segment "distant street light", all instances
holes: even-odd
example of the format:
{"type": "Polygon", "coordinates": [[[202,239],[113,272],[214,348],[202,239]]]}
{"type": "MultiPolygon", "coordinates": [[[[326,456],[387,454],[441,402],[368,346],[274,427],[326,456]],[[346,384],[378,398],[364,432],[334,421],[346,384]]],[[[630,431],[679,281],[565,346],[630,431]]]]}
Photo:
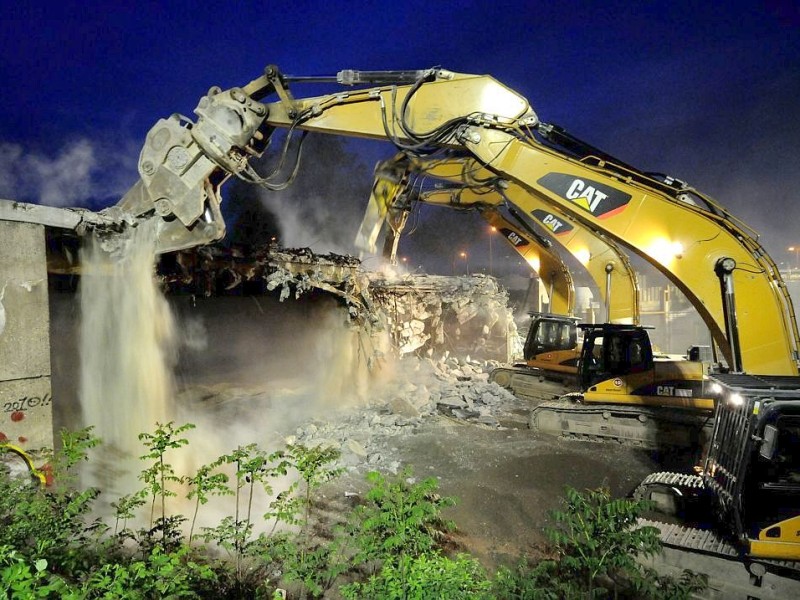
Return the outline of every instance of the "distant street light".
{"type": "Polygon", "coordinates": [[[453,274],[456,275],[456,261],[460,258],[465,260],[467,274],[469,274],[469,270],[468,255],[465,251],[461,251],[456,255],[454,256],[453,261],[453,274]]]}
{"type": "Polygon", "coordinates": [[[795,253],[796,261],[795,267],[796,269],[800,269],[800,245],[793,245],[795,246],[790,246],[786,249],[790,252],[794,252],[795,253]]]}

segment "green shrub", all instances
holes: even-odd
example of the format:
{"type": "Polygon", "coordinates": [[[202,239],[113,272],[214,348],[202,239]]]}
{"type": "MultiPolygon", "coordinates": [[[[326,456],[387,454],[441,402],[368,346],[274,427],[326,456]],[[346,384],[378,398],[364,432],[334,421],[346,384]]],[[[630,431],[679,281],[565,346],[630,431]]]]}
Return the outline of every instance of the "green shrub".
{"type": "Polygon", "coordinates": [[[531,566],[521,562],[515,569],[501,568],[495,579],[495,592],[498,597],[520,600],[547,600],[559,598],[624,598],[681,599],[705,588],[706,582],[702,577],[687,571],[678,579],[659,575],[651,569],[644,568],[636,559],[640,556],[651,556],[661,551],[661,544],[656,527],[637,527],[637,518],[648,506],[647,502],[624,499],[612,499],[607,489],[589,490],[582,493],[567,487],[564,509],[553,513],[557,526],[546,531],[553,545],[555,560],[545,560],[531,566]]]}
{"type": "Polygon", "coordinates": [[[189,550],[186,546],[171,552],[165,552],[158,545],[142,560],[137,560],[127,563],[107,563],[85,580],[82,586],[82,592],[87,600],[96,599],[111,599],[142,600],[166,598],[199,598],[198,589],[208,585],[214,581],[215,575],[210,567],[196,562],[189,557],[189,550]]]}
{"type": "Polygon", "coordinates": [[[78,432],[62,432],[59,452],[51,458],[54,483],[48,487],[36,486],[27,481],[0,476],[0,544],[9,546],[21,555],[33,561],[45,558],[52,572],[81,571],[94,563],[100,540],[107,528],[98,520],[89,517],[93,502],[99,493],[97,489],[91,488],[81,491],[77,486],[76,464],[87,459],[87,450],[98,444],[99,440],[91,434],[91,427],[78,432]]]}
{"type": "Polygon", "coordinates": [[[474,558],[464,555],[449,557],[443,553],[445,534],[455,526],[441,515],[455,500],[439,496],[435,478],[414,481],[410,468],[391,478],[372,471],[366,476],[370,487],[362,504],[342,517],[342,526],[321,530],[311,527],[312,492],[342,471],[333,465],[339,452],[326,448],[291,445],[284,451],[267,454],[253,443],[224,455],[185,479],[177,476],[165,456],[167,450],[183,448],[188,442],[179,435],[194,426],[166,424],[140,437],[148,451],[141,459],[149,462],[140,477],[146,487],[114,502],[118,522],[111,536],[100,522],[89,517],[98,490],[77,487],[75,466],[86,459],[87,450],[98,443],[89,430],[62,434],[62,446],[52,460],[55,485],[44,488],[0,474],[0,599],[61,598],[66,600],[180,598],[274,598],[278,582],[291,584],[300,597],[321,597],[345,576],[352,582],[339,588],[346,599],[499,598],[514,600],[606,598],[682,599],[706,588],[706,579],[687,570],[678,578],[662,576],[638,563],[636,557],[656,554],[661,548],[656,529],[636,526],[645,503],[611,498],[608,490],[567,490],[562,509],[553,513],[556,526],[547,530],[552,546],[551,559],[500,568],[492,581],[474,558]],[[198,511],[211,495],[233,495],[232,515],[224,516],[216,527],[204,528],[202,538],[229,552],[231,561],[219,561],[190,548],[183,540],[184,515],[168,514],[168,500],[176,494],[169,487],[182,482],[188,483],[188,499],[195,501],[189,540],[191,543],[198,511]],[[150,526],[135,536],[126,523],[149,500],[150,526]],[[274,496],[273,481],[293,472],[299,477],[274,496]],[[264,509],[254,506],[256,486],[274,498],[264,509]],[[259,509],[270,531],[255,535],[259,509]],[[224,465],[235,469],[235,480],[229,487],[224,465]],[[294,530],[275,533],[281,522],[294,530]],[[162,517],[155,520],[157,503],[162,517]]]}
{"type": "Polygon", "coordinates": [[[366,495],[366,505],[357,507],[353,513],[349,526],[357,548],[356,561],[364,563],[372,561],[391,561],[402,556],[416,557],[429,552],[441,541],[445,532],[454,528],[453,523],[444,520],[441,514],[443,509],[456,504],[454,499],[437,495],[438,483],[435,478],[428,478],[418,483],[413,481],[411,468],[406,468],[398,476],[388,478],[377,472],[368,472],[367,481],[373,485],[366,495]]]}
{"type": "Polygon", "coordinates": [[[150,466],[140,473],[139,478],[145,485],[147,492],[151,496],[150,521],[150,530],[147,535],[152,537],[156,530],[161,530],[161,545],[165,548],[169,542],[173,547],[181,540],[180,526],[185,517],[169,517],[166,508],[166,499],[177,495],[170,487],[184,482],[182,477],[177,476],[171,464],[166,461],[166,450],[180,448],[188,444],[188,440],[179,436],[187,431],[195,428],[194,424],[186,424],[177,427],[171,422],[164,424],[156,423],[156,430],[152,433],[141,433],[138,437],[148,451],[139,459],[153,461],[150,466]],[[161,516],[158,520],[154,520],[156,501],[160,501],[161,516]]]}
{"type": "Polygon", "coordinates": [[[400,556],[396,562],[385,562],[379,573],[370,577],[366,583],[352,583],[339,589],[347,600],[372,599],[379,598],[383,600],[427,600],[433,598],[439,598],[451,600],[490,598],[491,584],[477,560],[465,555],[459,555],[453,560],[435,552],[416,556],[400,556]]]}
{"type": "Polygon", "coordinates": [[[48,572],[48,563],[46,559],[40,558],[31,563],[27,558],[9,546],[3,544],[0,548],[0,600],[25,600],[39,598],[78,598],[75,591],[71,589],[64,580],[48,572]]]}

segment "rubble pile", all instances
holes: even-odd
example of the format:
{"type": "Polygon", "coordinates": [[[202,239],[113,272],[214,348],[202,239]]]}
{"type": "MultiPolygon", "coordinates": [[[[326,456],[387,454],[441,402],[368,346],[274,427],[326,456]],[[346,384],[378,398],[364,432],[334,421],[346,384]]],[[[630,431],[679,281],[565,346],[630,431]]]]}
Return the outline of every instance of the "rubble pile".
{"type": "Polygon", "coordinates": [[[449,277],[426,275],[404,275],[393,279],[377,274],[372,274],[370,278],[374,303],[383,313],[395,347],[400,354],[414,353],[421,356],[436,357],[452,355],[483,360],[510,361],[517,329],[508,306],[508,293],[498,285],[495,279],[482,274],[469,277],[449,277]]]}
{"type": "MultiPolygon", "coordinates": [[[[401,467],[395,440],[442,421],[487,428],[501,428],[525,423],[527,411],[522,401],[488,379],[488,371],[498,363],[508,363],[518,338],[506,291],[493,278],[483,275],[452,277],[399,273],[389,268],[381,272],[365,271],[356,258],[336,255],[317,255],[307,249],[288,249],[271,246],[246,256],[216,247],[179,254],[171,274],[161,269],[167,291],[219,295],[277,294],[282,302],[321,292],[337,297],[345,308],[349,326],[359,334],[351,338],[360,348],[352,353],[341,347],[337,355],[361,358],[365,347],[384,354],[377,360],[367,356],[367,365],[381,364],[380,375],[370,382],[367,393],[353,403],[327,384],[311,390],[309,378],[297,381],[297,386],[278,390],[267,381],[262,389],[235,389],[228,385],[184,390],[183,400],[190,413],[207,412],[215,423],[235,422],[237,411],[249,411],[265,419],[269,428],[287,443],[332,447],[342,452],[342,465],[354,471],[378,469],[396,472],[401,467]]],[[[325,364],[309,367],[313,371],[332,370],[341,381],[349,377],[346,367],[325,364]]]]}
{"type": "Polygon", "coordinates": [[[220,245],[210,245],[184,250],[163,256],[158,270],[162,284],[169,293],[189,293],[207,297],[238,293],[260,293],[290,284],[298,286],[301,292],[323,284],[340,287],[357,275],[360,268],[360,261],[354,257],[334,254],[317,254],[307,248],[283,249],[273,243],[246,250],[235,247],[228,248],[220,245]]]}
{"type": "Polygon", "coordinates": [[[368,405],[343,411],[321,415],[298,427],[294,433],[285,438],[286,443],[331,447],[341,451],[341,464],[356,473],[376,469],[397,473],[401,466],[393,440],[398,436],[412,435],[427,424],[443,419],[448,419],[475,426],[502,429],[524,422],[527,409],[525,403],[503,388],[487,380],[491,364],[450,358],[436,362],[428,359],[406,358],[401,363],[407,372],[374,394],[368,405]]]}
{"type": "Polygon", "coordinates": [[[334,254],[316,255],[309,249],[291,249],[271,248],[267,255],[269,268],[264,280],[267,291],[279,289],[281,302],[293,294],[296,299],[304,293],[314,290],[323,290],[343,299],[348,306],[350,315],[366,325],[377,321],[369,291],[369,275],[360,268],[360,261],[353,257],[334,254]]]}

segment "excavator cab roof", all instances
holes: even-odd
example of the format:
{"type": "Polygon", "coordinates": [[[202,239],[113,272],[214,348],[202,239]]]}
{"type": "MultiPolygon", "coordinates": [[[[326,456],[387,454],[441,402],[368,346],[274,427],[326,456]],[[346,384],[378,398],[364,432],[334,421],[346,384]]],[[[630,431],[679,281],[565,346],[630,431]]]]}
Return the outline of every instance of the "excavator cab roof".
{"type": "Polygon", "coordinates": [[[604,323],[579,323],[577,326],[583,330],[597,330],[599,329],[605,331],[637,331],[653,329],[655,327],[630,324],[604,323]]]}
{"type": "Polygon", "coordinates": [[[529,311],[528,314],[531,318],[547,318],[561,320],[569,320],[575,322],[577,325],[580,318],[571,316],[552,313],[547,313],[535,311],[529,311]]]}

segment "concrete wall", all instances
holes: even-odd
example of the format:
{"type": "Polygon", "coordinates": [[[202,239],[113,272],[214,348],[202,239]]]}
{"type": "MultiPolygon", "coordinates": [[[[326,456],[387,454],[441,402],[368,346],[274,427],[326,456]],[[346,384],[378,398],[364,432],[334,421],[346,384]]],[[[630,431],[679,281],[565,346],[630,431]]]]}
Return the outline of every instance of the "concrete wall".
{"type": "Polygon", "coordinates": [[[36,450],[53,445],[51,374],[49,326],[48,288],[44,226],[0,220],[0,440],[9,442],[34,455],[36,450]]]}

